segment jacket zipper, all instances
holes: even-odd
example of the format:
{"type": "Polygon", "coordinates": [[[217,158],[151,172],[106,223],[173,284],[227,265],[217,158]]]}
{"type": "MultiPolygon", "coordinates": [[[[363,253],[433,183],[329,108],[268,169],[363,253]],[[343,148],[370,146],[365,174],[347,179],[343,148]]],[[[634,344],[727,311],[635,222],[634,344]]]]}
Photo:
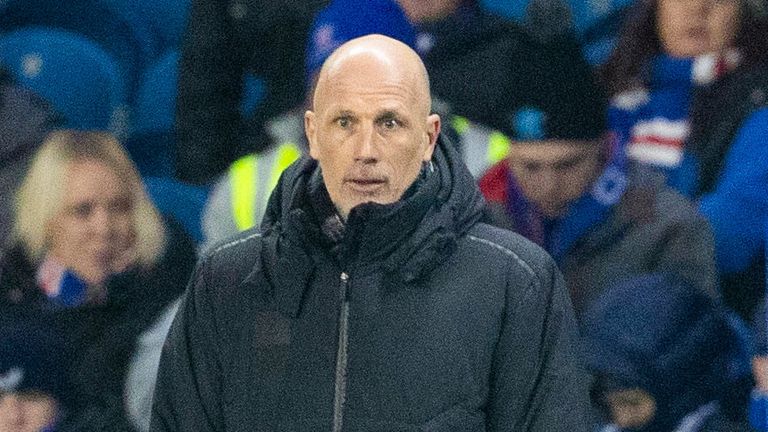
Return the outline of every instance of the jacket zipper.
{"type": "Polygon", "coordinates": [[[341,432],[343,425],[343,411],[346,400],[347,386],[348,337],[349,317],[349,302],[347,296],[349,276],[346,272],[342,272],[340,276],[340,304],[337,357],[336,362],[335,385],[334,407],[333,420],[333,432],[341,432]]]}

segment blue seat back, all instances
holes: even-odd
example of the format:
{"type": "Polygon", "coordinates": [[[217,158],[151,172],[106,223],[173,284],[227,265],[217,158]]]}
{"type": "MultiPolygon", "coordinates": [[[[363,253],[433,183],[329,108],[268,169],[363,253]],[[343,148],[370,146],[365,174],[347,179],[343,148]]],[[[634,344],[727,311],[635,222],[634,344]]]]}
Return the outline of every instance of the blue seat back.
{"type": "MultiPolygon", "coordinates": [[[[134,107],[134,118],[129,139],[125,145],[144,176],[172,176],[175,145],[175,121],[180,55],[178,51],[170,51],[160,58],[144,72],[138,89],[134,107]]],[[[244,116],[251,115],[263,98],[265,86],[263,80],[251,75],[244,76],[241,110],[244,116]]]]}
{"type": "Polygon", "coordinates": [[[141,78],[134,105],[135,109],[132,133],[142,133],[173,130],[175,121],[175,112],[177,96],[178,70],[180,54],[176,51],[172,51],[162,56],[145,70],[141,78]]]}
{"type": "Polygon", "coordinates": [[[31,26],[52,27],[81,34],[99,44],[116,59],[124,75],[124,79],[132,92],[135,88],[141,72],[158,53],[158,43],[149,26],[147,19],[134,8],[120,7],[115,3],[105,0],[5,0],[0,3],[0,29],[5,32],[31,26]]]}
{"type": "Polygon", "coordinates": [[[203,237],[201,225],[202,212],[207,199],[208,192],[206,188],[186,184],[170,178],[160,177],[146,177],[144,181],[148,194],[162,214],[171,216],[183,225],[188,235],[199,245],[202,241],[203,237]]]}
{"type": "Polygon", "coordinates": [[[63,117],[64,126],[73,128],[111,130],[118,135],[124,126],[121,122],[124,118],[125,102],[125,85],[115,61],[95,43],[79,35],[64,31],[40,28],[28,28],[3,35],[0,39],[0,62],[9,69],[21,85],[30,89],[49,101],[57,112],[63,117]]]}
{"type": "Polygon", "coordinates": [[[185,32],[189,14],[191,0],[109,0],[114,1],[134,2],[141,8],[150,20],[149,24],[152,29],[159,37],[161,43],[161,47],[164,51],[180,49],[181,41],[185,32]]]}

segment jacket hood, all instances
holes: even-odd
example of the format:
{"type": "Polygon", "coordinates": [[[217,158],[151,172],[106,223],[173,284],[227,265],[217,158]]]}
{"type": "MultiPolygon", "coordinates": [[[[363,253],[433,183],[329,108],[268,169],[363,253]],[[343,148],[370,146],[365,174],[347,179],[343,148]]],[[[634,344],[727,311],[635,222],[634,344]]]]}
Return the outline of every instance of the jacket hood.
{"type": "MultiPolygon", "coordinates": [[[[338,258],[341,267],[359,269],[377,265],[390,277],[395,277],[407,283],[426,276],[449,255],[459,237],[465,234],[481,217],[485,203],[475,181],[452,145],[440,136],[430,166],[401,201],[385,205],[370,203],[362,204],[352,209],[347,220],[338,258]]],[[[284,172],[269,201],[261,227],[263,237],[261,259],[245,282],[253,282],[261,273],[273,288],[279,310],[289,316],[297,316],[304,290],[313,272],[317,256],[329,249],[309,200],[310,189],[321,173],[316,161],[304,156],[284,172]]]]}

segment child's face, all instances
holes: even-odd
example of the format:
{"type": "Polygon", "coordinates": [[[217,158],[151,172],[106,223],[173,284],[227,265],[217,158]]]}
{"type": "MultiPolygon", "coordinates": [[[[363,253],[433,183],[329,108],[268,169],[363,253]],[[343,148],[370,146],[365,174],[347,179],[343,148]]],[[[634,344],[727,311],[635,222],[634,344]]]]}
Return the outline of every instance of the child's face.
{"type": "Polygon", "coordinates": [[[50,426],[55,421],[58,410],[56,400],[45,394],[37,392],[7,393],[0,392],[0,432],[38,432],[44,428],[50,426]]]}
{"type": "Polygon", "coordinates": [[[757,356],[753,358],[752,363],[753,372],[755,379],[757,387],[760,391],[768,392],[768,356],[757,356]]]}
{"type": "Polygon", "coordinates": [[[637,388],[625,389],[611,391],[605,397],[605,401],[610,411],[612,421],[618,426],[623,429],[627,429],[640,428],[646,425],[654,418],[656,411],[656,404],[654,398],[644,390],[637,388]]]}

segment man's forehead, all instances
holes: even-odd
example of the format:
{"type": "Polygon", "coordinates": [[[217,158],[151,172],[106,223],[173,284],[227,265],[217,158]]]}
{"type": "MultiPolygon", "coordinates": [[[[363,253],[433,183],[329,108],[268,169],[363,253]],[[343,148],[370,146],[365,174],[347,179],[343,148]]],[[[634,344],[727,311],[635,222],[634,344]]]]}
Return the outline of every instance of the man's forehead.
{"type": "Polygon", "coordinates": [[[332,55],[322,69],[316,87],[315,98],[321,98],[320,103],[325,98],[336,98],[342,90],[361,95],[372,94],[377,92],[398,94],[418,100],[425,97],[429,99],[429,92],[418,56],[414,52],[412,56],[402,54],[405,46],[391,45],[385,41],[369,41],[369,43],[352,43],[332,55]]]}
{"type": "Polygon", "coordinates": [[[512,159],[526,162],[555,163],[577,159],[597,156],[600,152],[600,146],[595,143],[566,141],[542,141],[536,142],[515,143],[510,147],[509,154],[512,159]]]}
{"type": "Polygon", "coordinates": [[[402,113],[406,113],[423,102],[416,88],[406,83],[388,80],[368,80],[355,78],[351,80],[337,80],[329,82],[315,94],[314,104],[316,111],[335,112],[346,111],[370,114],[375,111],[382,111],[387,110],[402,113]]]}

